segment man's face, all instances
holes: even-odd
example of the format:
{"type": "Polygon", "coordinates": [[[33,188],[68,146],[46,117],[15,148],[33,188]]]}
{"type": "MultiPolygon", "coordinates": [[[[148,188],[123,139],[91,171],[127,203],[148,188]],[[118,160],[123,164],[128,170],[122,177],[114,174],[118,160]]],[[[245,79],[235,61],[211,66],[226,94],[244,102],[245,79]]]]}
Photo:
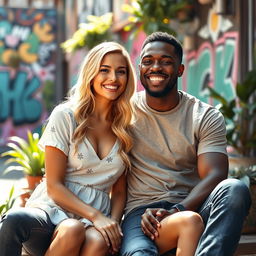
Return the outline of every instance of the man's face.
{"type": "Polygon", "coordinates": [[[149,43],[145,46],[142,52],[141,61],[139,66],[140,70],[140,79],[142,84],[149,95],[155,97],[163,97],[169,94],[176,85],[177,83],[177,78],[183,74],[184,66],[180,62],[178,56],[176,55],[174,46],[164,42],[158,41],[154,41],[156,42],[149,43]]]}

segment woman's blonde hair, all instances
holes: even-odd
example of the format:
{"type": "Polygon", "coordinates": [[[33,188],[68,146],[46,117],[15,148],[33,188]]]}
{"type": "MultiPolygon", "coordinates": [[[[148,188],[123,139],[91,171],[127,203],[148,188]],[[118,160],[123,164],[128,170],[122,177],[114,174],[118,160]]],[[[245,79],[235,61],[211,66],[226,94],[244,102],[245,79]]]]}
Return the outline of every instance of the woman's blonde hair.
{"type": "Polygon", "coordinates": [[[127,84],[124,92],[114,101],[110,116],[112,123],[111,129],[116,136],[120,144],[119,152],[127,168],[130,169],[130,162],[127,154],[128,154],[132,146],[132,139],[129,133],[129,130],[133,115],[133,108],[131,100],[135,90],[136,75],[128,53],[123,46],[115,42],[105,42],[96,46],[90,50],[82,63],[77,82],[69,99],[74,107],[74,113],[77,124],[73,137],[77,149],[79,142],[80,144],[86,135],[86,129],[88,126],[88,118],[95,108],[95,97],[92,91],[92,82],[96,75],[98,74],[103,57],[107,54],[113,52],[120,52],[125,57],[128,68],[128,75],[127,84]]]}

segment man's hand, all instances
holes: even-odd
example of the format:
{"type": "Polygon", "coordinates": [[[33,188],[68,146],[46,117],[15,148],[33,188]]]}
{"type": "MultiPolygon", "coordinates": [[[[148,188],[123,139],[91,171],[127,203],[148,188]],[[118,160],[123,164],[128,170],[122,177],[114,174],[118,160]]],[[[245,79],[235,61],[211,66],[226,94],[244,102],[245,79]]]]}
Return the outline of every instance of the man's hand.
{"type": "Polygon", "coordinates": [[[143,233],[153,240],[159,235],[157,231],[157,228],[160,227],[160,221],[164,219],[166,217],[176,212],[178,212],[174,209],[168,210],[160,208],[151,208],[153,209],[148,208],[142,216],[141,225],[141,226],[143,233]]]}

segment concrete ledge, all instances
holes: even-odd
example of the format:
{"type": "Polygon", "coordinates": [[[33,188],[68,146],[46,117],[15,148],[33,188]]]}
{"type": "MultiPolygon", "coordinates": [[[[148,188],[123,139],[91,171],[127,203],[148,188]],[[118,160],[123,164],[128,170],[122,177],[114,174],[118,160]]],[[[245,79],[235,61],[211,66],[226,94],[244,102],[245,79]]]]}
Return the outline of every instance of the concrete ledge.
{"type": "Polygon", "coordinates": [[[236,252],[234,256],[256,256],[256,234],[251,234],[249,235],[242,235],[240,241],[239,240],[239,245],[236,252]]]}

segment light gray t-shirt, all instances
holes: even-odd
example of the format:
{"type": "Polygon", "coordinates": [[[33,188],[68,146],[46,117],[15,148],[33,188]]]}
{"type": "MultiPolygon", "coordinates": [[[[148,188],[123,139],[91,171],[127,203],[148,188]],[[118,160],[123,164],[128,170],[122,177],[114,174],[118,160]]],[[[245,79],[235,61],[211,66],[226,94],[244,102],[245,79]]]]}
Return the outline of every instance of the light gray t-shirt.
{"type": "Polygon", "coordinates": [[[180,102],[174,109],[164,112],[159,112],[152,109],[146,104],[145,95],[144,91],[137,94],[136,103],[136,120],[132,131],[134,138],[134,146],[130,154],[132,165],[132,169],[128,176],[128,197],[126,209],[126,213],[139,206],[164,200],[174,203],[178,203],[188,196],[191,190],[197,185],[200,180],[197,168],[197,159],[198,155],[209,152],[217,152],[227,154],[226,149],[226,129],[224,119],[221,113],[215,108],[180,90],[180,102]]]}

